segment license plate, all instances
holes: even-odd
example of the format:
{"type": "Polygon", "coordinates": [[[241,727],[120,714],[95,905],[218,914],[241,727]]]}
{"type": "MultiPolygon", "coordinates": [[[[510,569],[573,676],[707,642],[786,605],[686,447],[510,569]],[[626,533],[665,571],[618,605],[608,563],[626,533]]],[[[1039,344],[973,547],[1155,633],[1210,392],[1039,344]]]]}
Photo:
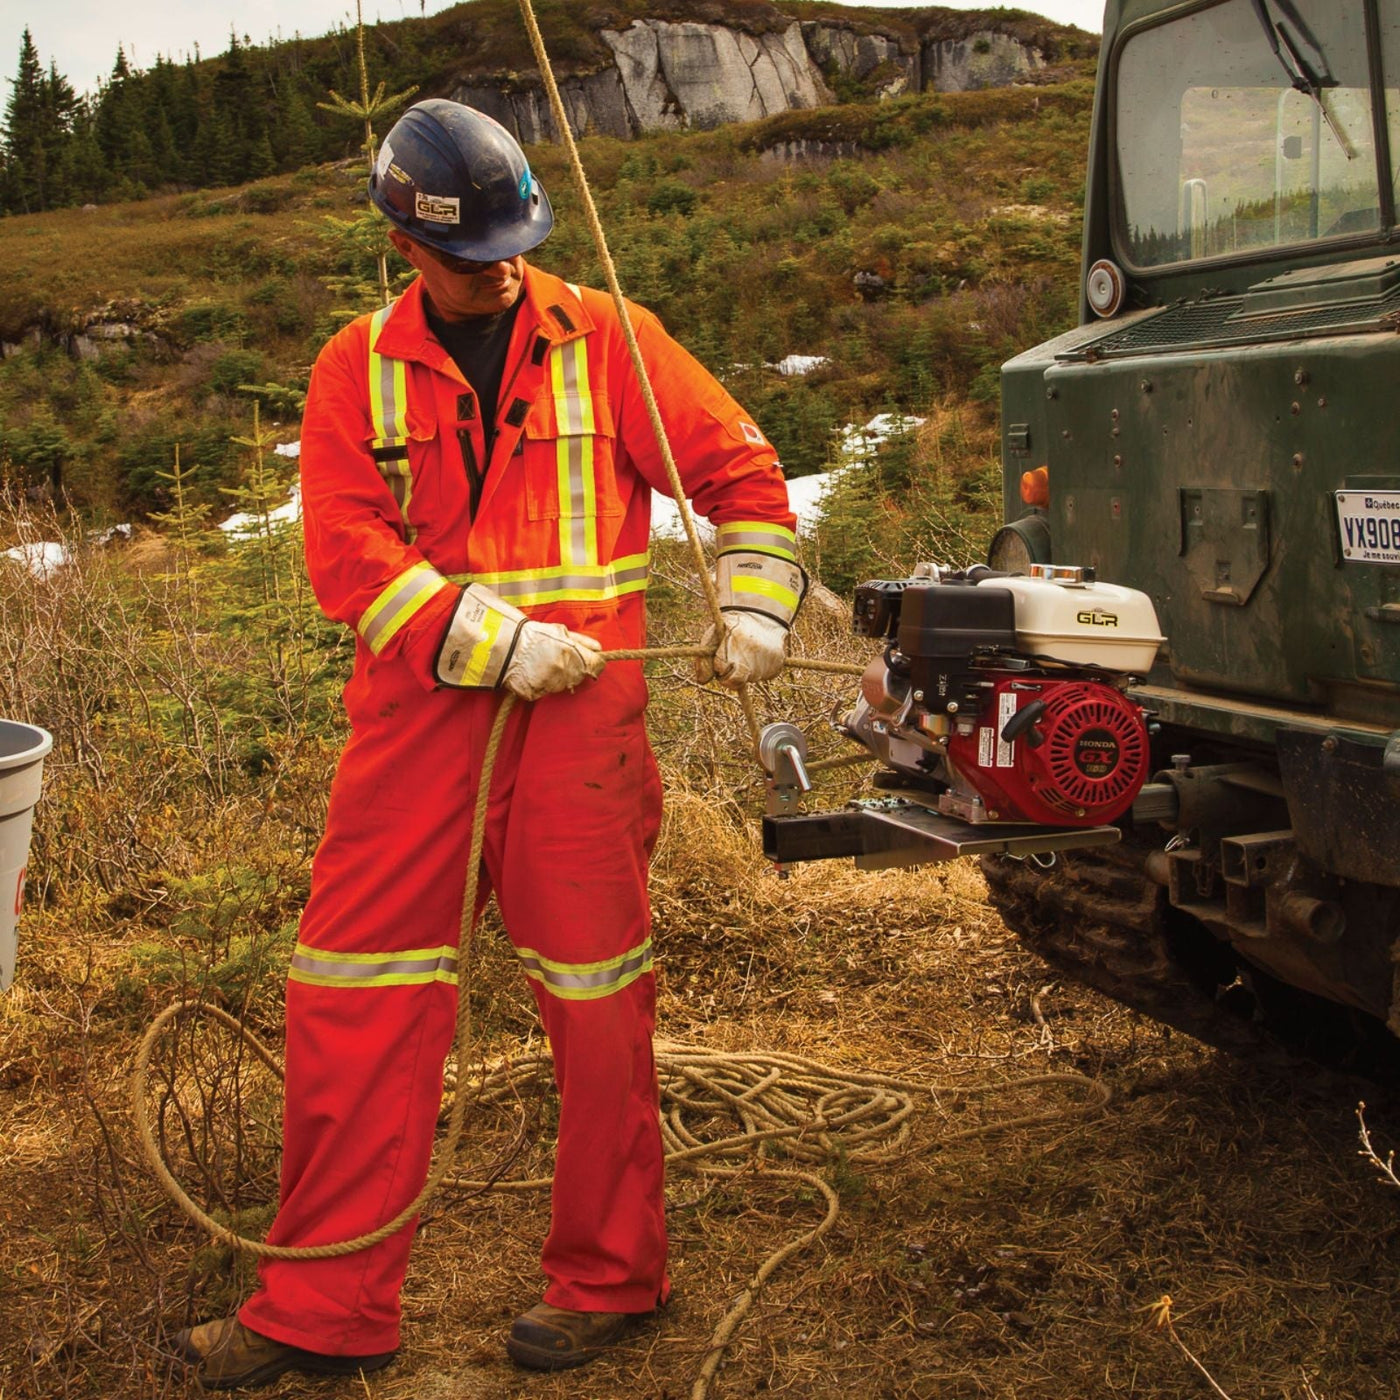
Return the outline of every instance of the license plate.
{"type": "Polygon", "coordinates": [[[1368,562],[1386,564],[1400,564],[1400,492],[1373,492],[1349,490],[1335,493],[1339,530],[1344,560],[1348,562],[1368,562]]]}

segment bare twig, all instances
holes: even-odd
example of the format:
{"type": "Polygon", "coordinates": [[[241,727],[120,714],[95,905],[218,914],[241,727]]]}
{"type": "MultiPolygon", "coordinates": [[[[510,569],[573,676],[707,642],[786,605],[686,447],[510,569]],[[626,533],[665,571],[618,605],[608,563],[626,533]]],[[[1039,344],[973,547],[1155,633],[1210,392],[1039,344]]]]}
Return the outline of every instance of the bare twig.
{"type": "Polygon", "coordinates": [[[1169,1294],[1165,1294],[1155,1303],[1148,1306],[1157,1329],[1165,1329],[1175,1344],[1208,1382],[1214,1392],[1224,1400],[1230,1400],[1228,1394],[1221,1388],[1198,1358],[1187,1348],[1175,1329],[1171,1315],[1173,1300],[1169,1294]]]}
{"type": "Polygon", "coordinates": [[[1362,1146],[1358,1154],[1367,1159],[1380,1173],[1377,1180],[1400,1188],[1400,1178],[1394,1167],[1395,1154],[1392,1149],[1383,1160],[1373,1146],[1364,1117],[1365,1102],[1358,1102],[1356,1113],[1359,1126],[1359,1136],[1362,1146]]]}

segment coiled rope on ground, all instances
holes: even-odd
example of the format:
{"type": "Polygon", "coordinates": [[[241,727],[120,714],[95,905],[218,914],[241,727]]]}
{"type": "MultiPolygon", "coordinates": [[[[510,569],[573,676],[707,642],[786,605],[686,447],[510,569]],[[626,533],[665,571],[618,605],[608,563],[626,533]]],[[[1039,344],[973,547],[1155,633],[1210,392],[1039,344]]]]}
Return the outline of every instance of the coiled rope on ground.
{"type": "MultiPolygon", "coordinates": [[[[1043,1084],[1069,1085],[1087,1094],[1085,1103],[1012,1117],[943,1136],[946,1141],[1096,1114],[1108,1103],[1109,1091],[1101,1082],[1073,1073],[1048,1074],[1002,1082],[933,1085],[870,1073],[837,1070],[808,1059],[773,1052],[725,1053],[661,1043],[656,1056],[663,1103],[661,1126],[668,1167],[716,1179],[732,1179],[761,1170],[765,1179],[786,1178],[806,1184],[826,1202],[821,1222],[768,1255],[716,1327],[692,1388],[692,1400],[705,1400],[725,1350],[764,1283],[785,1261],[826,1234],[840,1213],[837,1192],[812,1167],[838,1160],[866,1164],[888,1161],[904,1148],[918,1101],[931,1095],[988,1095],[1043,1084]],[[713,1140],[700,1140],[692,1124],[723,1113],[738,1119],[741,1131],[713,1140]]],[[[439,1187],[509,1190],[545,1189],[550,1179],[477,1181],[451,1176],[469,1103],[515,1096],[526,1081],[544,1081],[551,1061],[544,1054],[497,1064],[452,1089],[446,1131],[421,1192],[392,1219],[353,1239],[313,1246],[276,1246],[240,1235],[205,1212],[174,1178],[159,1149],[149,1111],[149,1069],[153,1054],[171,1026],[194,1015],[225,1025],[279,1079],[284,1073],[276,1055],[235,1016],[208,1001],[182,1000],[166,1008],[152,1023],[139,1045],[129,1084],[131,1109],[145,1157],[164,1189],[189,1217],[226,1246],[258,1257],[290,1260],[340,1257],[374,1246],[409,1224],[439,1187]]],[[[724,630],[719,600],[627,310],[607,243],[530,0],[518,1],[615,306],[705,596],[716,640],[724,630]]],[[[499,704],[483,760],[473,819],[460,926],[458,1005],[454,1040],[458,1065],[471,1063],[470,960],[475,948],[475,910],[491,781],[504,727],[517,701],[507,693],[499,704]]],[[[713,656],[714,645],[621,650],[603,653],[607,661],[713,656]]],[[[859,665],[792,658],[789,667],[838,674],[861,674],[859,665]]],[[[737,691],[756,753],[759,721],[746,686],[737,691]]],[[[869,758],[855,755],[811,765],[814,770],[869,758]]]]}

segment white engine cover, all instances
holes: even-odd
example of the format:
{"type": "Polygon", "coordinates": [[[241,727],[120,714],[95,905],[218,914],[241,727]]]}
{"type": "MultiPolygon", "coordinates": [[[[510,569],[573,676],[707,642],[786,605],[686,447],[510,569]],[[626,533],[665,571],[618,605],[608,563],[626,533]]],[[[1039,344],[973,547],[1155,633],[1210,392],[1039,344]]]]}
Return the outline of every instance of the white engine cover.
{"type": "Polygon", "coordinates": [[[1151,668],[1163,638],[1151,599],[1141,591],[1107,583],[1079,581],[1076,570],[1058,568],[1054,571],[1067,577],[1002,577],[981,580],[977,586],[1010,590],[1015,596],[1017,650],[1074,665],[1092,665],[1119,672],[1145,675],[1151,668]]]}

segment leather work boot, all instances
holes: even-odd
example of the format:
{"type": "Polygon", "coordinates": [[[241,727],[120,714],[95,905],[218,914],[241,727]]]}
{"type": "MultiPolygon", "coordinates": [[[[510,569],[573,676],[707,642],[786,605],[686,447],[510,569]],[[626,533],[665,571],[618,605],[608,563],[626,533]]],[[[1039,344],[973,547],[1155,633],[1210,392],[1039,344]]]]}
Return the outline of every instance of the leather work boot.
{"type": "Polygon", "coordinates": [[[531,1370],[552,1371],[582,1366],[595,1359],[609,1346],[624,1337],[651,1314],[576,1311],[558,1308],[541,1301],[514,1320],[506,1344],[507,1353],[517,1365],[531,1370]]]}
{"type": "Polygon", "coordinates": [[[265,1337],[244,1326],[235,1315],[181,1330],[172,1338],[173,1349],[187,1362],[197,1367],[196,1374],[202,1390],[225,1390],[267,1384],[290,1370],[316,1375],[352,1375],[377,1371],[388,1365],[397,1352],[358,1356],[330,1355],[309,1351],[265,1337]]]}

